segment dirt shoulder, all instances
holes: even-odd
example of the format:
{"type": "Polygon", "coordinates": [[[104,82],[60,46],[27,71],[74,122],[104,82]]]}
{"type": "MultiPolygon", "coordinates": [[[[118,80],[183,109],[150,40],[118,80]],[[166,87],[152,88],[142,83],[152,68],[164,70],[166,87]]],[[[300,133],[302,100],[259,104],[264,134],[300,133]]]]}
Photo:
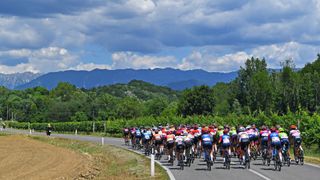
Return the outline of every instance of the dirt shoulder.
{"type": "Polygon", "coordinates": [[[0,179],[79,179],[90,170],[91,163],[85,156],[70,150],[58,147],[31,139],[27,137],[13,135],[15,136],[0,136],[0,179]]]}
{"type": "Polygon", "coordinates": [[[108,179],[112,180],[135,179],[154,179],[165,180],[169,178],[165,170],[156,164],[155,177],[151,178],[150,175],[150,160],[141,155],[116,147],[109,145],[102,146],[94,143],[80,141],[60,138],[52,138],[36,136],[31,136],[31,138],[54,145],[60,147],[66,148],[87,156],[92,159],[93,165],[91,169],[91,173],[94,171],[95,175],[94,179],[99,179],[103,180],[108,179]]]}

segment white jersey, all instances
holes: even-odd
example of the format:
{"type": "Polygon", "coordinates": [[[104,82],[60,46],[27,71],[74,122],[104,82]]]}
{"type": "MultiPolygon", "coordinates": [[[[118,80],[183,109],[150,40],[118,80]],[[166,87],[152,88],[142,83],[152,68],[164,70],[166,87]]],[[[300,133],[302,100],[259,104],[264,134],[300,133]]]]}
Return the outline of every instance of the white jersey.
{"type": "Polygon", "coordinates": [[[299,130],[291,130],[290,132],[290,136],[294,137],[296,140],[296,138],[300,138],[301,136],[301,134],[299,130]]]}
{"type": "Polygon", "coordinates": [[[239,139],[238,137],[239,141],[240,142],[241,142],[243,138],[244,139],[249,139],[249,136],[247,132],[239,132],[238,135],[239,139]]]}

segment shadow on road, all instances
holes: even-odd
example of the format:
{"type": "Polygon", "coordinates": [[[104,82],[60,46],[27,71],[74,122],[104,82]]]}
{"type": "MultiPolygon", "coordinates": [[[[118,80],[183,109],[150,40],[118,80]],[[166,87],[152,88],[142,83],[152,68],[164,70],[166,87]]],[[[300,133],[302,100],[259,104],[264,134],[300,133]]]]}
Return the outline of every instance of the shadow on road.
{"type": "Polygon", "coordinates": [[[208,171],[207,168],[197,168],[194,170],[199,171],[208,171]]]}

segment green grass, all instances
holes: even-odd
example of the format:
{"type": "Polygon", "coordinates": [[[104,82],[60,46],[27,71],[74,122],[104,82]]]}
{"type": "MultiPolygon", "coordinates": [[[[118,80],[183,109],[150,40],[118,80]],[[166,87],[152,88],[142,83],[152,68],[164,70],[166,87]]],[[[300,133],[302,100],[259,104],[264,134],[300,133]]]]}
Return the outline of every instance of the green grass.
{"type": "Polygon", "coordinates": [[[92,143],[66,139],[58,138],[52,138],[36,136],[30,136],[30,138],[51,144],[56,146],[70,149],[80,153],[84,154],[93,158],[94,168],[99,172],[95,179],[160,179],[160,180],[169,179],[168,175],[166,174],[165,170],[156,164],[155,173],[156,171],[155,177],[153,178],[150,177],[150,160],[146,158],[142,155],[139,155],[130,151],[109,145],[103,146],[96,144],[92,143]]]}

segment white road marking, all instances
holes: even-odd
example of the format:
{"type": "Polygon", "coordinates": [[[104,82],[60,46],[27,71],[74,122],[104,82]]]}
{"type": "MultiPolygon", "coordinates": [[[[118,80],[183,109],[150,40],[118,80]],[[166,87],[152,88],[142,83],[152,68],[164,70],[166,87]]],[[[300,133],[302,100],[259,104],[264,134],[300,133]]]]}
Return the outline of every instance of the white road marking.
{"type": "Polygon", "coordinates": [[[258,172],[251,169],[248,170],[253,173],[266,180],[271,180],[271,179],[265,176],[258,172]]]}

